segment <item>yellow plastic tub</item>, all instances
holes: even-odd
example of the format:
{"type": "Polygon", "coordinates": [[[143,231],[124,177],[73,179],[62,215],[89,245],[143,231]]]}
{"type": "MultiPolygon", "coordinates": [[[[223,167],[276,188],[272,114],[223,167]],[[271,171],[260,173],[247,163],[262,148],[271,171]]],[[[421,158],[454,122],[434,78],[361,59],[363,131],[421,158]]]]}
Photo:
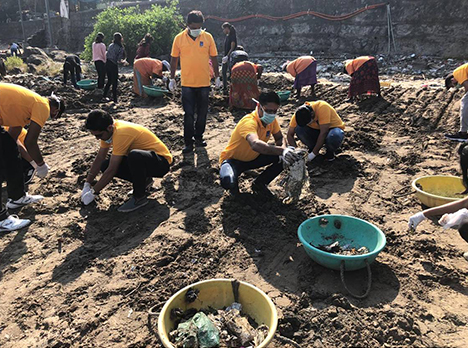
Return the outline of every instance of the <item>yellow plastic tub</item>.
{"type": "Polygon", "coordinates": [[[459,200],[466,197],[468,195],[460,195],[461,192],[466,191],[461,178],[453,176],[425,176],[416,179],[412,182],[412,186],[416,191],[416,196],[421,202],[423,204],[428,207],[434,207],[459,200]]]}
{"type": "MultiPolygon", "coordinates": [[[[158,333],[164,347],[169,348],[175,348],[169,339],[169,332],[175,329],[175,324],[170,318],[171,309],[178,308],[185,310],[192,308],[198,309],[212,307],[216,309],[220,309],[230,305],[235,301],[232,284],[233,279],[213,279],[195,283],[182,289],[175,294],[167,301],[159,315],[158,324],[158,333]],[[186,303],[185,298],[186,292],[191,288],[199,290],[198,297],[193,303],[186,303]]],[[[270,298],[262,291],[254,286],[240,280],[239,285],[239,297],[238,301],[242,304],[243,312],[247,314],[255,320],[258,325],[266,324],[269,328],[268,337],[256,348],[265,348],[271,341],[276,331],[278,318],[276,309],[270,298]]]]}

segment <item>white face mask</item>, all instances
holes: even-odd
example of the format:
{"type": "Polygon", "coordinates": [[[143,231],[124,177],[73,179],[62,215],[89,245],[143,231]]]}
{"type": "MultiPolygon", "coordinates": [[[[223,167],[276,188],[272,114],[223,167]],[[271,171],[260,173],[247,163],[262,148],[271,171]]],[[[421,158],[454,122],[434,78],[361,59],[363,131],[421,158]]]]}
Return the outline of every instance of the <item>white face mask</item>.
{"type": "Polygon", "coordinates": [[[202,29],[189,29],[190,31],[190,35],[193,37],[198,37],[201,33],[202,29]]]}

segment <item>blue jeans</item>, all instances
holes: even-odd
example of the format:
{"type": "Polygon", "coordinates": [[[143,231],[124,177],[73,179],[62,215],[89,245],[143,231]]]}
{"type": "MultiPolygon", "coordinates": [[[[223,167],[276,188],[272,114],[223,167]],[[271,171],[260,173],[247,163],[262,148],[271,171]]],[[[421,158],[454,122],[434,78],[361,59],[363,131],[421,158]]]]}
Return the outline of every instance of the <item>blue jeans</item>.
{"type": "Polygon", "coordinates": [[[203,134],[205,130],[208,108],[210,87],[200,87],[196,88],[192,87],[182,87],[182,103],[185,114],[184,115],[184,140],[186,146],[193,146],[193,138],[200,140],[203,138],[203,134]],[[195,112],[198,115],[195,122],[195,112]]]}
{"type": "Polygon", "coordinates": [[[271,155],[264,155],[260,154],[257,158],[251,161],[247,162],[231,159],[225,160],[220,167],[220,176],[221,186],[225,189],[234,191],[238,191],[238,179],[241,174],[247,170],[254,169],[270,165],[259,175],[255,181],[259,184],[267,185],[280,174],[283,169],[283,166],[279,159],[279,156],[271,155]]]}
{"type": "MultiPolygon", "coordinates": [[[[307,126],[304,127],[298,126],[295,129],[295,133],[301,141],[303,143],[309,148],[309,151],[312,151],[316,144],[321,130],[314,129],[307,126]]],[[[325,140],[325,145],[327,152],[328,156],[332,156],[341,145],[343,141],[344,137],[344,131],[340,128],[331,128],[329,131],[325,140]]]]}

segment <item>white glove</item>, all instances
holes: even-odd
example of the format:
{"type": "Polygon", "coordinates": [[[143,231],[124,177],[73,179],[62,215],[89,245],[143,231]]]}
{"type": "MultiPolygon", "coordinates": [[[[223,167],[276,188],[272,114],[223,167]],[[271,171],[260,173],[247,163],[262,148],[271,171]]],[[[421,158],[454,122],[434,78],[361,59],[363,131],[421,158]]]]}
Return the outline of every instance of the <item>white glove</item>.
{"type": "Polygon", "coordinates": [[[86,182],[83,187],[83,188],[81,196],[82,198],[87,192],[91,191],[92,188],[90,183],[86,182]]]}
{"type": "Polygon", "coordinates": [[[289,167],[291,165],[295,162],[301,159],[301,156],[297,153],[294,151],[294,147],[289,147],[284,149],[281,157],[283,161],[283,163],[285,167],[289,167]]]}
{"type": "Polygon", "coordinates": [[[84,205],[88,205],[95,199],[94,190],[91,188],[88,192],[84,193],[81,197],[81,201],[82,201],[84,205]]]}
{"type": "Polygon", "coordinates": [[[37,166],[36,173],[39,178],[41,178],[41,179],[46,177],[50,168],[45,162],[43,165],[39,166],[37,166]]]}
{"type": "Polygon", "coordinates": [[[220,79],[220,77],[216,77],[215,82],[215,88],[218,89],[222,87],[223,85],[220,79]]]}
{"type": "Polygon", "coordinates": [[[307,157],[307,160],[305,161],[309,162],[313,160],[314,158],[315,160],[316,155],[312,152],[310,152],[307,157]]]}
{"type": "Polygon", "coordinates": [[[424,220],[427,218],[425,216],[422,211],[410,217],[408,223],[408,228],[414,230],[416,230],[417,226],[424,220]]]}
{"type": "Polygon", "coordinates": [[[222,64],[226,64],[228,61],[228,56],[224,56],[222,59],[222,64]]]}
{"type": "Polygon", "coordinates": [[[38,166],[37,165],[35,161],[33,160],[30,162],[29,162],[31,166],[35,169],[37,169],[38,166]]]}
{"type": "Polygon", "coordinates": [[[170,79],[169,85],[169,89],[172,93],[176,88],[176,80],[174,79],[170,79]]]}

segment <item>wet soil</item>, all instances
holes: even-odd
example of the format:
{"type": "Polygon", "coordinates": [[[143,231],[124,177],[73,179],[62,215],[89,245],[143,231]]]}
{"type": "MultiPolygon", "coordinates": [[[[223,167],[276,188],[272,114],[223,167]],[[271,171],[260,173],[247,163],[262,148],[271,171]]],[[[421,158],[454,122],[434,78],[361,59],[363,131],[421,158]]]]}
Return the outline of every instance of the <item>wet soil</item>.
{"type": "MultiPolygon", "coordinates": [[[[120,103],[101,104],[99,92],[80,91],[31,75],[19,75],[9,79],[47,95],[54,91],[65,98],[69,110],[61,119],[48,121],[40,137],[40,145],[51,170],[49,177],[42,181],[35,179],[28,192],[46,196],[41,203],[21,210],[17,214],[34,222],[27,228],[0,236],[0,347],[160,347],[155,318],[148,317],[149,308],[159,310],[170,296],[183,287],[197,281],[217,277],[237,278],[254,284],[267,293],[275,303],[279,314],[278,335],[294,340],[300,347],[465,347],[467,343],[468,264],[461,255],[468,247],[455,230],[444,231],[435,221],[424,221],[416,233],[407,232],[407,218],[422,208],[414,195],[402,195],[415,177],[432,174],[458,175],[456,144],[443,138],[444,133],[457,130],[461,91],[445,91],[443,87],[422,87],[429,82],[403,76],[384,89],[381,98],[354,104],[346,102],[347,85],[321,80],[316,90],[317,96],[333,105],[347,124],[345,143],[335,162],[321,165],[321,175],[311,176],[298,204],[282,205],[285,194],[276,180],[271,187],[277,198],[270,199],[252,194],[250,185],[257,172],[253,171],[241,176],[241,196],[235,198],[226,194],[220,186],[218,157],[229,138],[232,129],[245,112],[228,110],[227,100],[220,94],[212,94],[206,132],[207,148],[197,149],[194,155],[182,157],[183,114],[178,94],[172,98],[142,100],[132,95],[130,75],[122,77],[120,103]],[[135,122],[150,127],[168,146],[176,158],[170,173],[156,183],[147,207],[128,215],[118,213],[115,209],[128,198],[129,184],[116,178],[100,195],[95,205],[84,207],[78,201],[83,181],[100,144],[82,128],[88,111],[98,107],[108,110],[116,118],[135,122]],[[364,219],[380,227],[387,237],[387,246],[372,265],[373,283],[369,298],[360,301],[349,296],[341,284],[339,273],[318,265],[307,256],[297,237],[297,228],[306,218],[329,213],[345,214],[364,219]]],[[[291,80],[282,74],[268,73],[260,86],[280,89],[290,88],[291,80]]],[[[351,290],[363,293],[367,277],[365,269],[345,274],[351,290]]],[[[303,101],[291,98],[280,110],[280,123],[284,133],[294,111],[303,101]]],[[[277,337],[270,347],[293,347],[285,340],[277,337]]]]}

